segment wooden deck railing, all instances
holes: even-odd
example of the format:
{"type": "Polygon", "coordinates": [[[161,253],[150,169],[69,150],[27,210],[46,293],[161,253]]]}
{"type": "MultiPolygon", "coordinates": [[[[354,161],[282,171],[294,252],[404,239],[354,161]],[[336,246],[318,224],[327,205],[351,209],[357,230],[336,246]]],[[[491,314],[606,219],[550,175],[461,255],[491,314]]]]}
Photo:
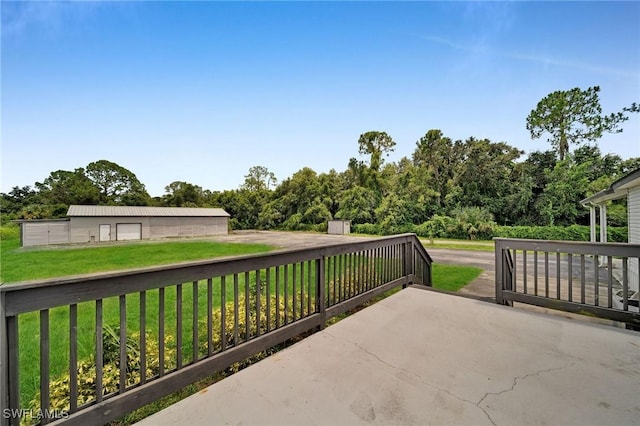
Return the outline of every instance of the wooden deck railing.
{"type": "Polygon", "coordinates": [[[415,283],[431,286],[431,259],[415,235],[407,234],[360,242],[223,259],[217,259],[87,276],[0,285],[0,403],[1,425],[17,424],[21,421],[37,423],[104,424],[214,373],[309,330],[324,327],[326,321],[390,289],[415,283]]]}
{"type": "Polygon", "coordinates": [[[640,316],[638,304],[638,271],[640,267],[640,245],[634,244],[528,240],[495,238],[496,303],[510,305],[514,302],[519,302],[578,313],[584,313],[627,323],[634,328],[640,327],[640,316]]]}

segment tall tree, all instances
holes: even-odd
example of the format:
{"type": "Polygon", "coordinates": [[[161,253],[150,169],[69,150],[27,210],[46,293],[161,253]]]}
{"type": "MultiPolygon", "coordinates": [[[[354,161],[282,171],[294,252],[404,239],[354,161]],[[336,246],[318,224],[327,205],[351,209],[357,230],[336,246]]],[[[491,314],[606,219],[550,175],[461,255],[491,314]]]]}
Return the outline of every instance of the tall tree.
{"type": "Polygon", "coordinates": [[[18,187],[20,186],[15,186],[7,193],[0,193],[0,217],[3,222],[7,219],[13,219],[17,218],[19,213],[27,206],[41,204],[42,202],[39,192],[30,186],[18,187]]]}
{"type": "Polygon", "coordinates": [[[360,154],[367,154],[370,156],[368,169],[361,169],[361,173],[364,172],[364,184],[376,192],[378,199],[382,197],[380,178],[380,170],[383,163],[383,155],[387,155],[394,150],[396,143],[386,132],[376,131],[370,131],[360,135],[358,142],[360,154]]]}
{"type": "Polygon", "coordinates": [[[515,162],[521,155],[522,151],[503,142],[494,143],[487,139],[478,140],[472,137],[465,141],[464,148],[464,161],[460,162],[455,179],[456,184],[462,190],[456,194],[457,203],[462,207],[484,207],[495,216],[499,223],[506,223],[508,211],[506,207],[508,198],[516,189],[518,176],[513,173],[515,162]]]}
{"type": "Polygon", "coordinates": [[[388,155],[389,152],[393,152],[396,143],[386,132],[374,131],[370,131],[360,135],[358,142],[359,146],[359,154],[366,154],[370,155],[370,160],[369,165],[372,170],[379,171],[383,161],[382,155],[384,154],[388,155]]]}
{"type": "Polygon", "coordinates": [[[456,169],[462,160],[461,156],[462,152],[460,144],[455,145],[450,138],[444,136],[441,130],[437,129],[431,129],[422,137],[416,143],[416,148],[413,154],[413,161],[415,165],[422,169],[426,169],[432,180],[432,187],[437,193],[435,201],[438,208],[442,208],[445,200],[449,192],[451,181],[455,175],[456,169]]]}
{"type": "Polygon", "coordinates": [[[276,190],[274,194],[274,198],[281,198],[285,209],[282,213],[285,218],[297,213],[302,214],[315,203],[316,199],[321,200],[321,188],[317,173],[309,167],[304,167],[294,173],[291,177],[283,181],[281,185],[276,190]]]}
{"type": "Polygon", "coordinates": [[[530,132],[532,139],[540,138],[545,133],[549,134],[548,140],[556,150],[561,161],[565,159],[571,144],[578,144],[589,141],[593,142],[600,138],[604,132],[615,133],[623,132],[620,124],[629,119],[628,113],[639,112],[640,107],[635,103],[619,112],[603,116],[598,94],[600,90],[599,85],[583,90],[576,88],[566,91],[555,91],[544,97],[530,113],[526,121],[526,127],[530,132]]]}
{"type": "Polygon", "coordinates": [[[370,223],[374,222],[374,211],[376,207],[376,197],[372,190],[361,186],[354,186],[345,190],[341,194],[339,202],[339,209],[334,217],[339,219],[350,220],[353,224],[370,223]]]}
{"type": "Polygon", "coordinates": [[[545,187],[543,192],[536,202],[536,209],[539,215],[540,225],[569,225],[577,223],[579,218],[586,215],[587,211],[579,204],[580,200],[585,198],[589,183],[586,170],[589,164],[585,163],[578,165],[571,164],[570,160],[566,160],[557,163],[552,170],[546,170],[548,184],[545,187]]]}
{"type": "Polygon", "coordinates": [[[344,177],[333,169],[332,169],[327,173],[323,173],[318,176],[318,180],[320,187],[320,192],[322,201],[328,209],[332,216],[338,211],[340,194],[343,190],[345,186],[345,182],[344,177]]]}
{"type": "Polygon", "coordinates": [[[115,163],[105,160],[99,160],[88,165],[86,169],[86,174],[89,178],[97,187],[100,193],[100,203],[105,204],[128,205],[148,205],[151,199],[144,186],[138,179],[133,172],[115,163]]]}
{"type": "Polygon", "coordinates": [[[384,169],[382,175],[385,181],[385,186],[390,189],[385,193],[385,197],[392,193],[397,194],[404,202],[401,206],[403,210],[402,215],[409,223],[420,224],[428,220],[432,215],[438,211],[438,205],[436,201],[440,195],[434,188],[434,181],[427,168],[417,166],[405,156],[396,163],[387,164],[384,169]]]}
{"type": "Polygon", "coordinates": [[[99,201],[99,188],[87,177],[83,168],[79,168],[72,172],[63,170],[53,171],[42,183],[38,182],[35,184],[39,191],[45,204],[62,204],[66,205],[77,204],[97,204],[99,201]]]}
{"type": "Polygon", "coordinates": [[[267,167],[261,166],[254,166],[249,169],[247,176],[245,174],[245,181],[242,188],[251,191],[269,190],[271,186],[276,184],[277,180],[273,172],[270,172],[267,167]]]}
{"type": "Polygon", "coordinates": [[[166,194],[163,197],[164,204],[168,206],[185,207],[197,207],[203,205],[203,189],[199,186],[181,181],[174,181],[165,187],[166,194]]]}

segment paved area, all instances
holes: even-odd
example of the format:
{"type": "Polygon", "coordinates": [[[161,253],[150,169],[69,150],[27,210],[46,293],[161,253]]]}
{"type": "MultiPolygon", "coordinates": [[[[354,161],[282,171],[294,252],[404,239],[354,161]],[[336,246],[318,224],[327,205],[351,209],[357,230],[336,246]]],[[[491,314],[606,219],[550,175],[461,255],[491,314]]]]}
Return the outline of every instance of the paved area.
{"type": "Polygon", "coordinates": [[[140,425],[278,424],[316,424],[339,425],[372,424],[463,424],[484,425],[543,424],[617,425],[637,424],[640,412],[640,333],[550,316],[414,288],[408,288],[335,324],[280,352],[142,421],[140,425]]]}
{"type": "Polygon", "coordinates": [[[222,236],[215,236],[210,238],[219,241],[245,243],[251,243],[268,244],[283,249],[297,249],[321,246],[331,244],[348,243],[348,242],[368,240],[377,237],[364,237],[348,235],[333,235],[318,233],[267,231],[261,231],[252,230],[248,231],[235,231],[231,234],[222,236]]]}

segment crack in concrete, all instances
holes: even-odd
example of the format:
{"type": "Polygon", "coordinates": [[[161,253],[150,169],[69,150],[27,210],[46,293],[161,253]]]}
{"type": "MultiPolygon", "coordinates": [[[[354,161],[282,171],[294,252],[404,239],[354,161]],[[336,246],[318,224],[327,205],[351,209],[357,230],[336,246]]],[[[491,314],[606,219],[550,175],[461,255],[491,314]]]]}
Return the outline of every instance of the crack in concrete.
{"type": "Polygon", "coordinates": [[[411,375],[419,379],[422,383],[431,388],[444,393],[462,402],[473,405],[480,409],[486,416],[493,426],[497,426],[486,411],[480,406],[480,402],[475,403],[459,396],[446,389],[443,389],[430,383],[422,376],[414,372],[401,367],[396,366],[381,358],[376,354],[371,352],[359,344],[344,337],[336,336],[325,330],[325,333],[330,336],[344,341],[353,345],[386,366],[396,370],[402,371],[406,374],[411,375]]]}
{"type": "Polygon", "coordinates": [[[519,382],[528,378],[531,377],[539,376],[540,374],[554,372],[566,369],[574,366],[576,362],[575,361],[565,366],[546,369],[536,371],[536,372],[526,374],[522,376],[518,376],[514,378],[511,387],[498,392],[488,392],[480,399],[476,405],[485,413],[494,426],[497,425],[496,424],[487,412],[480,405],[484,400],[490,396],[498,396],[513,391],[519,382]]]}
{"type": "Polygon", "coordinates": [[[498,426],[488,412],[480,405],[484,400],[490,396],[498,396],[513,391],[518,383],[530,377],[539,376],[540,374],[554,372],[575,366],[576,361],[564,366],[540,370],[520,376],[515,377],[510,388],[497,392],[488,392],[476,403],[463,398],[446,389],[443,389],[428,382],[425,378],[418,374],[401,367],[396,366],[381,358],[376,354],[371,352],[356,342],[343,337],[337,336],[325,330],[324,332],[330,336],[344,341],[353,345],[386,366],[413,376],[417,378],[424,384],[436,390],[444,393],[462,402],[472,404],[482,411],[493,426],[498,426]]]}

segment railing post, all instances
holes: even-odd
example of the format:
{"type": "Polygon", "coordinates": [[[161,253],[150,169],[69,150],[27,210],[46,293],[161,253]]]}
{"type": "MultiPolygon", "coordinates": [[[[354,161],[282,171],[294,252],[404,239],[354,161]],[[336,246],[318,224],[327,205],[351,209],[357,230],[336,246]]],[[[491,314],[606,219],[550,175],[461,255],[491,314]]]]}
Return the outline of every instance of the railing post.
{"type": "Polygon", "coordinates": [[[321,257],[317,259],[315,263],[316,269],[316,304],[317,310],[321,317],[321,322],[320,329],[324,329],[326,322],[326,301],[325,268],[325,256],[321,256],[321,257]]]}
{"type": "Polygon", "coordinates": [[[406,241],[403,245],[403,255],[404,259],[403,266],[403,274],[405,278],[405,284],[401,287],[406,289],[407,285],[413,284],[413,281],[409,278],[412,273],[413,275],[413,245],[411,241],[406,241]]]}
{"type": "Polygon", "coordinates": [[[18,359],[19,355],[18,348],[18,320],[17,316],[6,317],[6,302],[4,294],[0,293],[0,303],[2,307],[0,311],[0,323],[2,334],[0,337],[0,358],[2,362],[0,366],[0,393],[1,397],[0,404],[2,410],[0,413],[0,423],[2,426],[9,425],[19,425],[21,420],[19,412],[19,372],[18,359]]]}
{"type": "Polygon", "coordinates": [[[503,275],[504,271],[503,264],[503,252],[502,241],[498,240],[494,240],[495,254],[495,296],[497,304],[504,304],[503,296],[502,292],[503,288],[503,282],[504,278],[503,275]]]}
{"type": "MultiPolygon", "coordinates": [[[[515,289],[515,271],[516,265],[514,259],[516,251],[517,250],[513,250],[514,256],[512,257],[510,248],[502,249],[503,259],[503,267],[505,271],[503,275],[503,290],[514,291],[515,289]]],[[[504,294],[503,297],[503,305],[513,306],[513,300],[504,300],[504,294]]]]}
{"type": "Polygon", "coordinates": [[[9,425],[9,417],[4,415],[6,409],[9,409],[9,395],[8,393],[9,387],[8,348],[8,342],[7,331],[8,333],[7,321],[5,315],[5,294],[0,291],[0,425],[5,426],[9,425]]]}

